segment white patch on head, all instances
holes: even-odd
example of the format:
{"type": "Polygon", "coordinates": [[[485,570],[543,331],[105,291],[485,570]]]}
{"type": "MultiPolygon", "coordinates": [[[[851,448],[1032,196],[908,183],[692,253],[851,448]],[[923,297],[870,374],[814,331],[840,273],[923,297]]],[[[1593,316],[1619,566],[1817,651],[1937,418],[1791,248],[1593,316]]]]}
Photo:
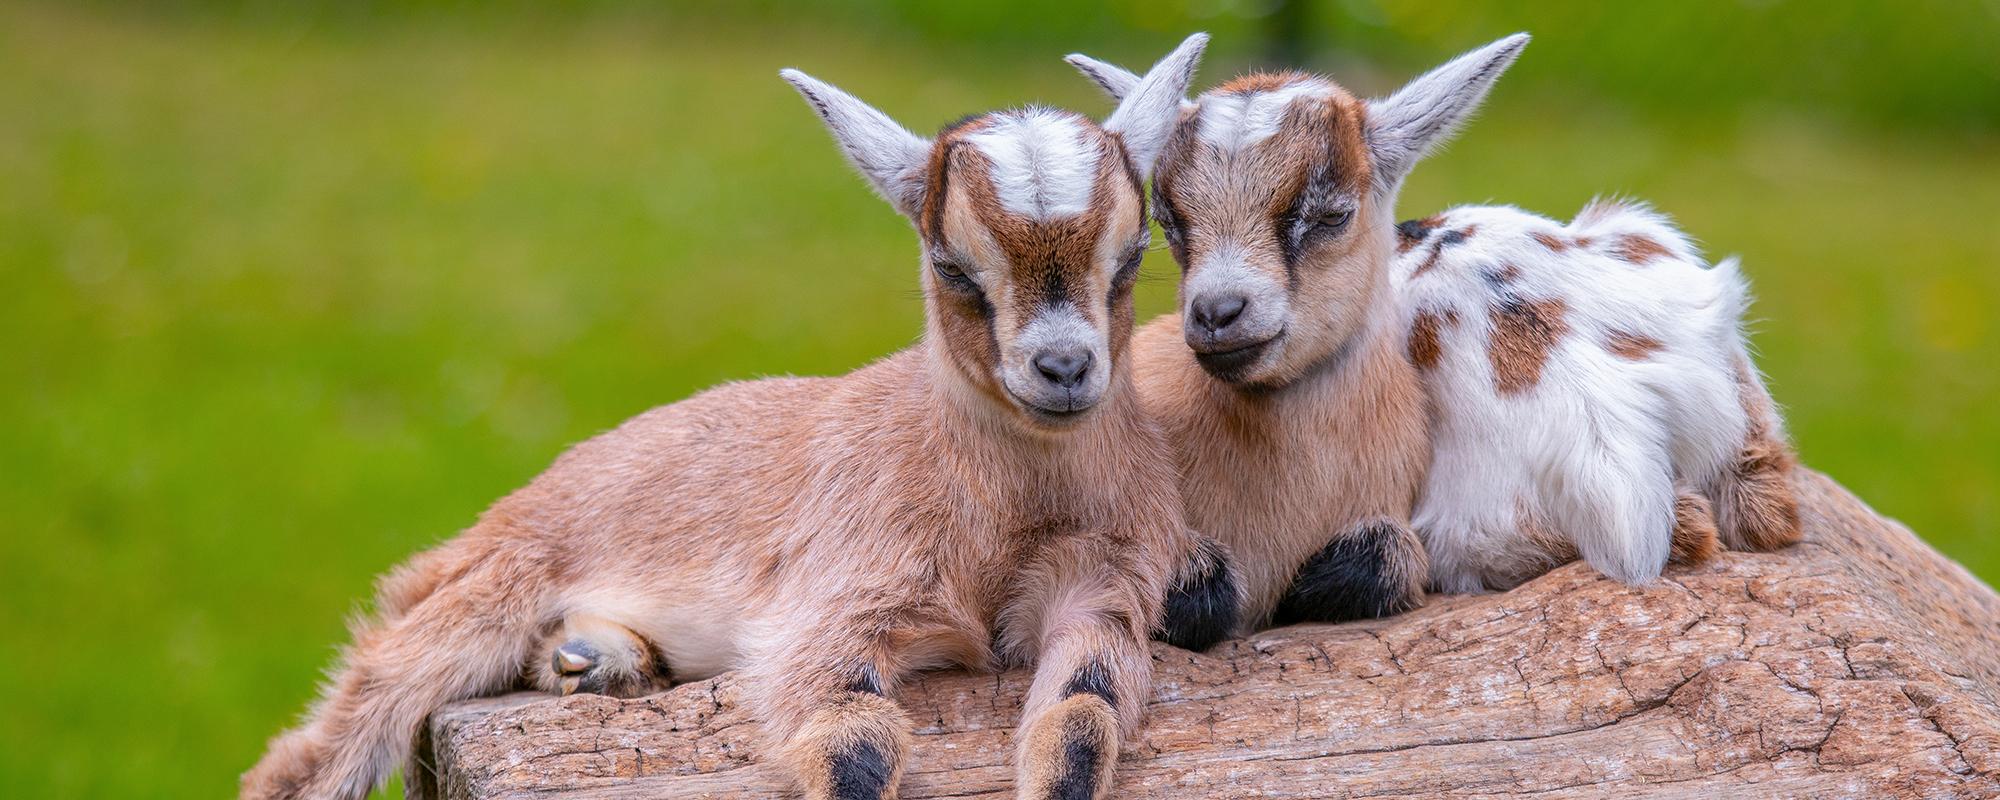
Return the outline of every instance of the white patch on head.
{"type": "Polygon", "coordinates": [[[1011,213],[1041,221],[1079,215],[1089,208],[1097,175],[1099,147],[1076,117],[1048,109],[1031,109],[994,115],[987,126],[966,138],[992,162],[991,178],[1002,205],[1011,213]]]}
{"type": "Polygon", "coordinates": [[[1225,151],[1239,151],[1275,134],[1292,103],[1304,98],[1322,99],[1331,95],[1331,87],[1322,81],[1302,80],[1273,90],[1244,94],[1238,93],[1212,92],[1203,96],[1200,102],[1201,114],[1199,134],[1202,140],[1225,151]]]}

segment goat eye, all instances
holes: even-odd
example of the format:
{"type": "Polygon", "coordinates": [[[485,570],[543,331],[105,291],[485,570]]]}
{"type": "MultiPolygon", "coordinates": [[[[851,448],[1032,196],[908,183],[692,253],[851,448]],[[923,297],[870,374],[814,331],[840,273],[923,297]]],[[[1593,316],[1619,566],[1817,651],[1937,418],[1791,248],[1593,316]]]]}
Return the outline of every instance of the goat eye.
{"type": "Polygon", "coordinates": [[[955,282],[965,282],[969,281],[962,266],[950,261],[940,260],[934,262],[934,268],[940,276],[955,282]]]}
{"type": "Polygon", "coordinates": [[[1337,230],[1345,226],[1351,218],[1352,214],[1350,210],[1342,209],[1324,213],[1313,219],[1313,226],[1322,231],[1337,230]]]}
{"type": "Polygon", "coordinates": [[[1141,245],[1133,248],[1126,257],[1113,279],[1114,284],[1124,284],[1135,278],[1145,255],[1145,247],[1141,245]]]}

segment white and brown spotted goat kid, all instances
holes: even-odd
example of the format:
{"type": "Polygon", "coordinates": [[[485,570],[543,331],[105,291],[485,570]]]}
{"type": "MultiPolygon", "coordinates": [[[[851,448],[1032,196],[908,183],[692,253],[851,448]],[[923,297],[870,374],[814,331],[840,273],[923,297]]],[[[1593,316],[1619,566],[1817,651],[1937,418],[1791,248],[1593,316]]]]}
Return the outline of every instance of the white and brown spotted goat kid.
{"type": "Polygon", "coordinates": [[[1718,536],[1732,548],[1766,550],[1792,543],[1801,535],[1788,475],[1794,459],[1741,332],[1748,287],[1733,258],[1710,268],[1669,220],[1639,204],[1593,203],[1568,225],[1510,207],[1463,207],[1399,226],[1401,254],[1393,267],[1412,361],[1424,372],[1433,410],[1433,461],[1415,519],[1431,558],[1433,582],[1446,592],[1506,589],[1580,556],[1609,577],[1636,584],[1651,581],[1669,560],[1698,563],[1715,550],[1718,536]]]}
{"type": "MultiPolygon", "coordinates": [[[[1731,547],[1770,549],[1797,539],[1796,513],[1785,478],[1793,458],[1731,316],[1712,320],[1733,356],[1706,361],[1728,374],[1729,402],[1668,385],[1669,400],[1638,400],[1675,413],[1651,420],[1616,388],[1555,380],[1535,390],[1552,398],[1536,410],[1563,417],[1526,428],[1503,407],[1525,396],[1533,337],[1558,321],[1548,297],[1516,293],[1495,312],[1422,318],[1407,294],[1428,284],[1399,279],[1477,236],[1499,251],[1541,247],[1554,228],[1515,231],[1426,223],[1391,224],[1395,196],[1412,166],[1458,128],[1528,41],[1518,34],[1459,57],[1382,100],[1358,101],[1327,79],[1298,73],[1252,75],[1221,86],[1189,104],[1157,170],[1155,208],[1183,266],[1184,335],[1195,356],[1152,360],[1154,325],[1141,330],[1140,382],[1149,406],[1161,407],[1189,473],[1182,486],[1191,521],[1233,546],[1253,597],[1277,597],[1278,622],[1392,610],[1409,604],[1425,575],[1423,557],[1393,524],[1413,517],[1430,555],[1430,584],[1452,591],[1509,586],[1580,553],[1616,577],[1639,582],[1657,574],[1669,551],[1693,561],[1714,549],[1702,499],[1710,500],[1731,547]],[[1601,477],[1569,485],[1518,455],[1542,444],[1539,431],[1582,419],[1623,426],[1605,430],[1570,428],[1571,459],[1618,459],[1622,475],[1645,474],[1608,495],[1601,477]],[[1486,356],[1498,373],[1439,370],[1427,348],[1448,325],[1459,336],[1503,330],[1486,356]],[[1632,539],[1637,533],[1573,527],[1631,518],[1644,506],[1648,541],[1610,558],[1605,538],[1632,539]],[[1189,378],[1192,360],[1224,383],[1264,389],[1234,394],[1189,378]],[[1384,524],[1324,524],[1373,509],[1384,524]],[[1231,505],[1251,508],[1257,525],[1231,525],[1231,505]],[[1630,451],[1635,440],[1668,454],[1665,460],[1630,451]],[[1495,403],[1470,403],[1468,393],[1500,396],[1495,403]],[[1713,449],[1739,431],[1728,457],[1713,449]],[[1438,430],[1426,433],[1425,395],[1438,430]],[[1436,227],[1417,251],[1409,237],[1436,227]],[[1417,329],[1411,357],[1404,344],[1414,321],[1417,329]],[[1508,490],[1488,481],[1509,471],[1508,490]]],[[[1642,211],[1605,209],[1578,220],[1605,230],[1569,240],[1581,260],[1593,241],[1626,261],[1688,253],[1680,236],[1642,211]],[[1637,226],[1654,234],[1620,238],[1618,225],[1637,226]]],[[[1607,307],[1640,300],[1606,295],[1624,287],[1578,279],[1561,287],[1570,303],[1607,307]]],[[[1129,90],[1137,76],[1101,62],[1074,55],[1069,60],[1116,97],[1129,90]]],[[[1515,277],[1529,265],[1487,265],[1495,278],[1515,277]]],[[[1624,353],[1648,348],[1652,339],[1620,341],[1624,353]]],[[[1468,286],[1492,290],[1483,272],[1468,286]]]]}
{"type": "Polygon", "coordinates": [[[1074,114],[1040,109],[984,114],[925,141],[849,95],[795,71],[783,73],[821,115],[848,158],[920,231],[928,326],[921,344],[840,378],[767,380],[726,385],[642,415],[571,450],[528,486],[495,504],[471,530],[393,571],[382,583],[376,619],[357,626],[354,643],[301,727],[279,737],[242,782],[246,798],[361,798],[409,753],[422,719],[445,702],[507,688],[524,677],[547,690],[631,694],[739,668],[774,755],[812,798],[892,798],[905,764],[910,722],[890,696],[914,669],[1038,663],[1017,741],[1022,797],[1105,797],[1122,736],[1133,732],[1149,695],[1148,635],[1176,569],[1194,556],[1176,497],[1171,454],[1159,428],[1142,413],[1130,384],[1131,282],[1147,237],[1139,172],[1168,127],[1204,40],[1198,36],[1167,58],[1102,127],[1074,114]]]}
{"type": "MultiPolygon", "coordinates": [[[[1410,518],[1429,457],[1424,390],[1404,348],[1389,271],[1395,245],[1394,201],[1406,173],[1473,110],[1527,40],[1518,35],[1453,61],[1382,100],[1362,101],[1326,79],[1300,73],[1254,74],[1219,86],[1188,103],[1155,171],[1154,211],[1183,270],[1180,313],[1146,325],[1136,338],[1141,398],[1169,429],[1182,465],[1182,491],[1191,526],[1233,549],[1249,601],[1240,618],[1249,625],[1381,616],[1420,604],[1429,567],[1410,518]]],[[[1117,98],[1132,92],[1138,76],[1102,62],[1072,55],[1072,62],[1117,98]]]]}

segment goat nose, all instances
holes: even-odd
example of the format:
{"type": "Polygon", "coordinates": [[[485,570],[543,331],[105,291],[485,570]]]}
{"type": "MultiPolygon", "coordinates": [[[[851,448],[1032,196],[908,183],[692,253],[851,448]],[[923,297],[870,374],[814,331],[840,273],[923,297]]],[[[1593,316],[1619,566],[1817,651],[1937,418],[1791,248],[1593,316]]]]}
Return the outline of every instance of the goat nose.
{"type": "Polygon", "coordinates": [[[1043,377],[1051,383],[1066,389],[1073,389],[1082,384],[1093,361],[1093,356],[1088,350],[1080,351],[1044,352],[1034,356],[1033,364],[1043,377]]]}
{"type": "Polygon", "coordinates": [[[1196,298],[1191,305],[1191,312],[1196,323],[1209,334],[1213,335],[1229,327],[1241,314],[1247,305],[1247,297],[1236,294],[1206,295],[1196,298]]]}

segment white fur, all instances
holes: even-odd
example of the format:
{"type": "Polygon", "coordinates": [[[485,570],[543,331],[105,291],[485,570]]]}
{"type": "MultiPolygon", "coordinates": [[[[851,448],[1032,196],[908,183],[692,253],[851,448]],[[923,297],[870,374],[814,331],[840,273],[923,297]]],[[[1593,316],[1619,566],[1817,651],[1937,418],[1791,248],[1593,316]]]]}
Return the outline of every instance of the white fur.
{"type": "Polygon", "coordinates": [[[1443,225],[1395,261],[1391,273],[1406,330],[1422,312],[1456,315],[1456,323],[1439,325],[1440,360],[1425,376],[1435,418],[1433,462],[1413,520],[1430,553],[1434,587],[1455,593],[1509,587],[1539,554],[1521,532],[1524,513],[1572,543],[1591,565],[1622,582],[1645,583],[1657,577],[1669,557],[1677,487],[1705,487],[1720,476],[1743,443],[1749,422],[1738,395],[1735,366],[1749,361],[1740,326],[1748,289],[1733,259],[1708,268],[1682,234],[1662,216],[1638,205],[1589,208],[1569,226],[1510,207],[1460,207],[1443,214],[1443,225]],[[1512,395],[1497,391],[1491,358],[1492,309],[1510,295],[1526,301],[1560,298],[1568,331],[1554,346],[1535,385],[1512,395]],[[1605,253],[1624,233],[1640,234],[1673,252],[1636,266],[1605,253]],[[1606,343],[1615,331],[1652,338],[1664,346],[1641,361],[1615,356],[1606,343]],[[1416,277],[1443,233],[1477,226],[1462,244],[1443,247],[1434,266],[1416,277]],[[1568,244],[1587,236],[1590,246],[1553,250],[1530,235],[1548,233],[1568,244]],[[1488,278],[1509,265],[1520,275],[1505,284],[1488,278]]]}
{"type": "Polygon", "coordinates": [[[1225,151],[1239,151],[1275,135],[1291,105],[1302,99],[1323,99],[1331,94],[1331,86],[1317,79],[1306,79],[1273,90],[1242,94],[1210,91],[1201,98],[1199,135],[1202,140],[1225,151]]]}
{"type": "Polygon", "coordinates": [[[966,138],[992,162],[990,176],[1001,203],[1010,213],[1038,220],[1052,220],[1079,215],[1089,208],[1097,174],[1099,150],[1078,118],[1068,113],[1042,108],[1032,108],[993,116],[991,124],[966,138]]]}

